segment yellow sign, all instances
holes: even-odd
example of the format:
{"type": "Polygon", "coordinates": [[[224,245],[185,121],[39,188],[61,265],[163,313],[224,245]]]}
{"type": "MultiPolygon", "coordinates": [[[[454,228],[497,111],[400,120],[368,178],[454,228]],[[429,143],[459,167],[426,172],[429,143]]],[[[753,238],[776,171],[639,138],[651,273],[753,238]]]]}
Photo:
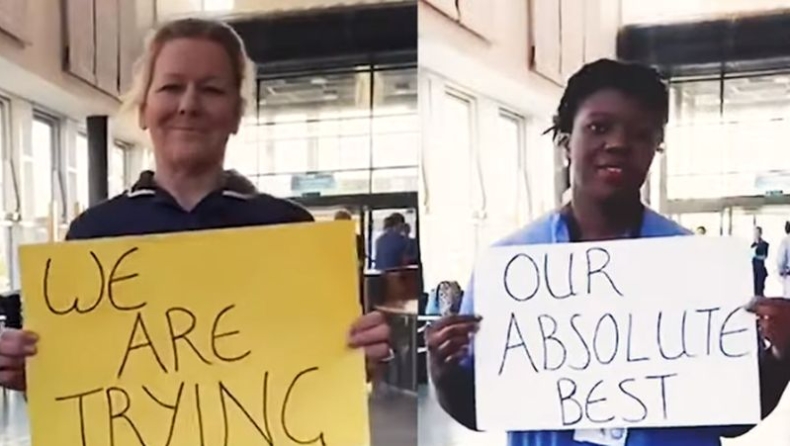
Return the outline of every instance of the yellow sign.
{"type": "Polygon", "coordinates": [[[29,361],[27,380],[33,446],[293,446],[300,445],[365,446],[369,445],[368,419],[363,352],[350,350],[346,345],[350,325],[360,315],[353,222],[334,222],[247,229],[208,231],[26,246],[20,249],[26,327],[40,335],[38,354],[29,361]]]}

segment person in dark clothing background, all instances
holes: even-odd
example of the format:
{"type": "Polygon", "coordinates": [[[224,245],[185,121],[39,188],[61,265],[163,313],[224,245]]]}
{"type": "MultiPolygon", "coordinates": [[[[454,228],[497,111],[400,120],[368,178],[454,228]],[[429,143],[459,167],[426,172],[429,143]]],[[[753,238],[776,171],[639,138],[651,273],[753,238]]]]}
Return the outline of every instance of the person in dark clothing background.
{"type": "Polygon", "coordinates": [[[402,267],[407,264],[407,258],[409,245],[408,240],[403,234],[402,229],[405,224],[405,219],[403,215],[399,213],[394,213],[384,219],[384,232],[377,239],[375,243],[375,268],[379,270],[384,270],[402,267]]]}
{"type": "MultiPolygon", "coordinates": [[[[365,256],[366,258],[364,242],[363,238],[361,234],[357,233],[356,236],[356,243],[357,255],[360,268],[364,268],[365,256]]],[[[334,216],[334,221],[349,221],[353,220],[352,214],[347,210],[343,209],[336,212],[334,216]]]]}
{"type": "Polygon", "coordinates": [[[411,227],[408,223],[404,223],[402,227],[402,235],[407,239],[406,262],[407,264],[412,265],[417,264],[419,254],[418,253],[418,245],[416,239],[411,237],[411,227]]]}
{"type": "Polygon", "coordinates": [[[753,253],[752,261],[754,280],[754,292],[755,296],[764,296],[765,283],[768,273],[765,265],[765,261],[768,255],[769,245],[762,237],[762,227],[756,226],[754,232],[754,241],[751,246],[754,252],[753,253]]]}

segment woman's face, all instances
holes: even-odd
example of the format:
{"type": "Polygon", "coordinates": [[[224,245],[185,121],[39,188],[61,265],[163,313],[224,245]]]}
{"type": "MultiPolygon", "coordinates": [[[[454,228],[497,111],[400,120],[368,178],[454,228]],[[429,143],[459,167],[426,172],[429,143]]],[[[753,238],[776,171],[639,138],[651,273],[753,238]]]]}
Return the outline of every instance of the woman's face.
{"type": "Polygon", "coordinates": [[[648,109],[637,100],[615,89],[603,89],[589,96],[580,106],[575,117],[572,131],[567,146],[567,155],[570,159],[572,172],[572,187],[583,191],[584,195],[596,200],[606,200],[623,197],[629,197],[638,192],[645,180],[654,156],[662,139],[663,125],[658,114],[648,109]]]}
{"type": "Polygon", "coordinates": [[[226,143],[230,135],[237,132],[240,118],[240,96],[230,56],[222,46],[209,40],[182,38],[165,43],[154,62],[150,85],[140,112],[140,122],[150,133],[158,162],[163,162],[189,170],[199,170],[210,169],[223,164],[226,143]]]}

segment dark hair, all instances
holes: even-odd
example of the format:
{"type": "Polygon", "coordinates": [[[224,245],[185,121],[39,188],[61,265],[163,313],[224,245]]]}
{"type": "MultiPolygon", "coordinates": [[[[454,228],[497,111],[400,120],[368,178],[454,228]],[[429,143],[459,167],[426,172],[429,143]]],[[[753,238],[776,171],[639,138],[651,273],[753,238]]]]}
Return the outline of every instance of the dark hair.
{"type": "Polygon", "coordinates": [[[405,217],[401,214],[396,212],[389,215],[389,216],[384,219],[384,228],[389,229],[394,227],[405,223],[405,217]]]}
{"type": "Polygon", "coordinates": [[[646,66],[607,59],[601,59],[584,66],[569,79],[553,120],[553,125],[545,133],[551,133],[554,141],[558,143],[561,135],[570,133],[573,127],[573,122],[580,106],[588,97],[603,89],[614,89],[622,92],[636,99],[646,107],[659,115],[663,125],[668,122],[669,105],[668,90],[659,73],[655,70],[646,66]]]}

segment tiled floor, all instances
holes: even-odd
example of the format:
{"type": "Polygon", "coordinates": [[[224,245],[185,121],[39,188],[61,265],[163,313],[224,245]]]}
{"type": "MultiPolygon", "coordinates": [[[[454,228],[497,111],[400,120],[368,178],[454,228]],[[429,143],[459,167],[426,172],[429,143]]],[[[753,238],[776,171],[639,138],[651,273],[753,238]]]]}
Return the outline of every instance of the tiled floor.
{"type": "MultiPolygon", "coordinates": [[[[372,446],[417,446],[417,401],[415,397],[390,392],[390,393],[372,395],[370,399],[372,446]]],[[[5,398],[0,394],[0,446],[30,446],[27,423],[26,409],[24,399],[17,393],[8,393],[5,398]]]]}

